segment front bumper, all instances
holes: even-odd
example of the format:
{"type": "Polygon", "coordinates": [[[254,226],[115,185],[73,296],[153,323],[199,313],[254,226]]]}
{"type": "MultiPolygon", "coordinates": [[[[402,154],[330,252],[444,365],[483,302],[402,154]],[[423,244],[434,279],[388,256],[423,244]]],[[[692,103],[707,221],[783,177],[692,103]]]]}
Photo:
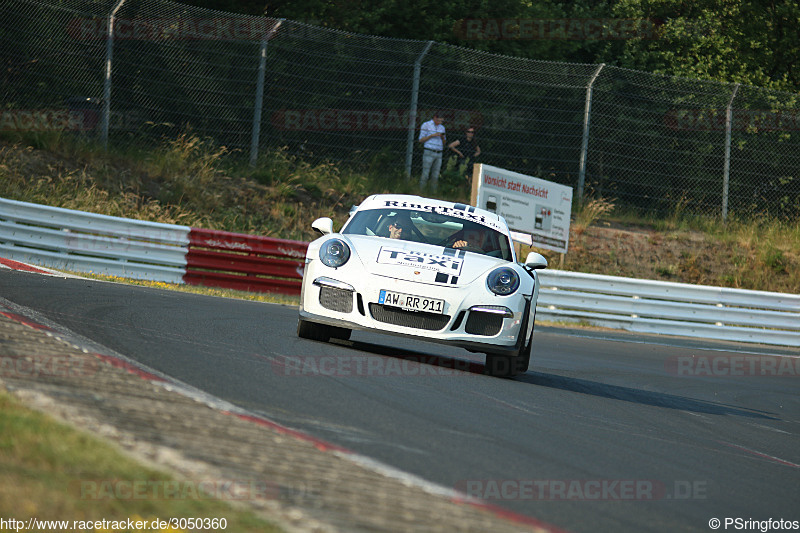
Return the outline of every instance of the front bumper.
{"type": "Polygon", "coordinates": [[[356,330],[372,331],[461,347],[471,351],[514,355],[519,349],[520,332],[531,297],[520,292],[510,296],[496,296],[483,287],[439,287],[381,276],[350,276],[342,269],[337,270],[313,268],[315,261],[307,264],[301,294],[300,318],[308,321],[356,330]],[[408,311],[395,307],[378,304],[381,289],[415,295],[423,295],[445,300],[443,314],[408,311]]]}

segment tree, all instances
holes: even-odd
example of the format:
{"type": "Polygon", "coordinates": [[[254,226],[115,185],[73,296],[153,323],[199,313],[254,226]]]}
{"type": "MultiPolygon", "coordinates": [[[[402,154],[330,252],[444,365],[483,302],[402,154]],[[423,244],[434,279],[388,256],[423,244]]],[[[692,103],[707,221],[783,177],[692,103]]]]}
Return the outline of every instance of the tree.
{"type": "Polygon", "coordinates": [[[800,5],[792,0],[699,0],[695,1],[665,0],[654,2],[647,0],[616,0],[614,14],[620,17],[642,17],[661,21],[658,37],[652,40],[637,39],[625,42],[621,54],[614,62],[620,66],[664,74],[746,84],[790,91],[800,90],[800,77],[792,62],[800,55],[800,34],[796,31],[800,20],[800,5]]]}
{"type": "Polygon", "coordinates": [[[577,0],[568,3],[557,0],[454,0],[447,2],[432,0],[383,0],[375,3],[362,0],[277,0],[267,3],[250,0],[187,0],[193,5],[220,10],[288,19],[355,33],[425,41],[431,40],[488,52],[543,60],[585,63],[602,63],[663,74],[746,84],[796,92],[800,89],[800,74],[792,63],[800,56],[800,3],[790,0],[577,0]],[[533,37],[513,35],[515,20],[535,23],[567,21],[580,25],[582,21],[594,24],[605,21],[640,21],[657,25],[656,35],[601,37],[573,33],[567,37],[539,34],[533,37]],[[474,21],[478,31],[465,36],[464,21],[474,21]],[[497,27],[505,22],[511,33],[497,27]]]}

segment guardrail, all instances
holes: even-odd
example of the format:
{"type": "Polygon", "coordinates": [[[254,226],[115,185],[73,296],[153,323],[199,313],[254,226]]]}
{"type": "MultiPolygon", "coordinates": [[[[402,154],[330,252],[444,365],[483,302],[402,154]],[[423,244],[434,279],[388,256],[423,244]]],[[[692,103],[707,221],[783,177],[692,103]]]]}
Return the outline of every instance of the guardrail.
{"type": "Polygon", "coordinates": [[[9,259],[76,272],[88,272],[129,278],[220,287],[242,290],[299,294],[307,243],[129,219],[10,200],[0,198],[0,255],[9,259]]]}
{"type": "Polygon", "coordinates": [[[220,287],[249,291],[274,292],[286,294],[300,294],[307,243],[272,238],[193,228],[191,232],[184,283],[220,287]]]}
{"type": "MultiPolygon", "coordinates": [[[[222,287],[243,290],[299,294],[307,243],[250,235],[133,220],[9,200],[0,198],[0,255],[17,261],[80,272],[92,272],[131,278],[222,287]]],[[[540,271],[541,288],[537,309],[537,319],[583,323],[633,331],[800,347],[800,295],[734,289],[549,270],[540,271]]]]}
{"type": "Polygon", "coordinates": [[[553,321],[584,322],[594,325],[645,333],[653,333],[792,346],[800,346],[800,295],[736,289],[627,278],[553,270],[540,271],[540,290],[536,318],[553,321]]]}
{"type": "Polygon", "coordinates": [[[185,273],[187,247],[189,243],[190,227],[134,220],[4,199],[0,198],[0,255],[10,259],[55,268],[79,272],[91,272],[123,277],[180,283],[185,273]]]}

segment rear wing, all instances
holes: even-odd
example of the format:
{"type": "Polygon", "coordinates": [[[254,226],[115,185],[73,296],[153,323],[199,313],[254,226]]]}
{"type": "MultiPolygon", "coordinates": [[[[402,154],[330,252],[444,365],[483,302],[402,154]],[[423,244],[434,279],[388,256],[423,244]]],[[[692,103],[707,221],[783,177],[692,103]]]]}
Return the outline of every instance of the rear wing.
{"type": "Polygon", "coordinates": [[[532,247],[532,236],[528,234],[509,230],[510,235],[513,241],[519,243],[527,245],[532,247]]]}

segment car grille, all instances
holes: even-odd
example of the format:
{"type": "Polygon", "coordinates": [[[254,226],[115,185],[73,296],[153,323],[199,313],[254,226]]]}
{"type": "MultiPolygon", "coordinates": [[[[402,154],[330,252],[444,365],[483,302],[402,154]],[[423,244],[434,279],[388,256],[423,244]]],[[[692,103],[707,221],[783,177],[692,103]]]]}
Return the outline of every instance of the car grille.
{"type": "Polygon", "coordinates": [[[504,316],[501,314],[476,311],[470,311],[467,320],[465,327],[465,332],[469,334],[485,336],[493,336],[498,334],[502,327],[504,316]]]}
{"type": "Polygon", "coordinates": [[[319,303],[325,308],[331,310],[345,313],[349,313],[353,311],[353,292],[347,290],[325,286],[320,286],[319,303]]]}
{"type": "Polygon", "coordinates": [[[422,312],[407,311],[394,307],[374,303],[370,303],[369,308],[370,312],[374,319],[383,322],[406,327],[435,331],[443,329],[450,320],[450,316],[441,314],[422,312]]]}

